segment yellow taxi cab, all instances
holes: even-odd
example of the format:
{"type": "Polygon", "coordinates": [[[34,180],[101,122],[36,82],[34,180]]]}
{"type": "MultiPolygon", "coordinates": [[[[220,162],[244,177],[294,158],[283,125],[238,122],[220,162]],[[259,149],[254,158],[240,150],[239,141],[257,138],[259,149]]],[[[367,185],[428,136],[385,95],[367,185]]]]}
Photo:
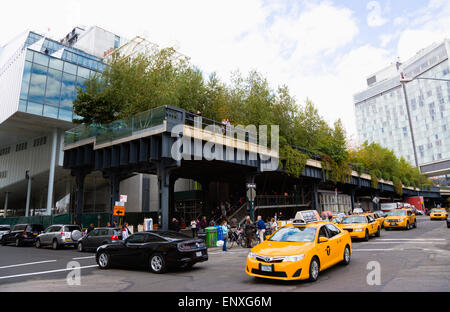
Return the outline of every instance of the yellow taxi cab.
{"type": "Polygon", "coordinates": [[[448,216],[448,213],[445,208],[433,208],[430,212],[430,220],[446,220],[448,216]]]}
{"type": "Polygon", "coordinates": [[[384,214],[380,211],[376,211],[374,212],[376,220],[380,222],[381,228],[384,228],[384,220],[385,218],[384,214]]]}
{"type": "Polygon", "coordinates": [[[379,222],[374,218],[373,213],[362,213],[364,214],[351,215],[344,217],[342,221],[339,225],[340,228],[346,231],[348,231],[352,239],[353,238],[363,239],[368,242],[370,235],[374,235],[379,238],[381,234],[381,226],[379,222]]]}
{"type": "Polygon", "coordinates": [[[287,224],[279,229],[271,235],[263,242],[253,248],[248,255],[245,270],[246,274],[254,277],[284,280],[305,280],[316,281],[320,271],[324,270],[338,263],[349,264],[352,251],[350,235],[332,223],[327,221],[321,221],[316,218],[310,218],[314,211],[303,211],[302,213],[305,218],[294,220],[293,223],[287,224]]]}
{"type": "Polygon", "coordinates": [[[393,228],[402,228],[408,230],[412,228],[412,227],[417,228],[416,220],[416,216],[411,209],[405,208],[400,208],[398,209],[394,209],[388,212],[385,218],[384,223],[384,227],[387,231],[393,228]]]}

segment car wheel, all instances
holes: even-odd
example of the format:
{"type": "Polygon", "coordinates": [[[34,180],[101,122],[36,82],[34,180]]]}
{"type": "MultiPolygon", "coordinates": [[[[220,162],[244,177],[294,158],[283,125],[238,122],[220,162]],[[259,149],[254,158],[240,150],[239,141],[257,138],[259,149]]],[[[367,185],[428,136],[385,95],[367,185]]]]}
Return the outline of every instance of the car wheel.
{"type": "Polygon", "coordinates": [[[310,264],[309,273],[309,281],[314,282],[318,279],[320,269],[320,265],[318,259],[315,257],[313,257],[310,264]]]}
{"type": "Polygon", "coordinates": [[[380,237],[381,235],[381,228],[378,228],[378,229],[375,235],[376,237],[380,237]]]}
{"type": "Polygon", "coordinates": [[[367,229],[365,232],[364,242],[365,240],[366,242],[369,241],[369,233],[367,229]]]}
{"type": "Polygon", "coordinates": [[[41,248],[41,246],[40,239],[37,239],[35,243],[35,247],[37,248],[41,248]]]}
{"type": "Polygon", "coordinates": [[[350,262],[351,258],[350,247],[347,245],[344,250],[344,254],[342,263],[345,265],[348,265],[350,262]]]}
{"type": "Polygon", "coordinates": [[[54,239],[52,243],[52,248],[55,250],[57,250],[59,247],[58,243],[56,239],[54,239]]]}
{"type": "Polygon", "coordinates": [[[110,255],[105,252],[101,252],[98,257],[98,264],[101,269],[108,269],[110,266],[110,255]]]}
{"type": "Polygon", "coordinates": [[[164,273],[166,269],[166,264],[164,258],[161,254],[156,254],[151,256],[150,257],[149,263],[150,267],[150,270],[154,273],[164,273]]]}
{"type": "Polygon", "coordinates": [[[83,252],[84,250],[84,249],[83,245],[80,241],[77,246],[77,250],[80,252],[83,252]]]}
{"type": "Polygon", "coordinates": [[[1,241],[2,246],[6,246],[7,245],[7,241],[4,239],[2,239],[2,243],[1,241]]]}
{"type": "Polygon", "coordinates": [[[405,229],[405,230],[409,230],[410,229],[410,225],[408,221],[405,229]]]}
{"type": "Polygon", "coordinates": [[[415,221],[413,225],[413,228],[417,228],[417,222],[415,221]]]}
{"type": "Polygon", "coordinates": [[[18,247],[22,246],[21,245],[20,239],[18,238],[16,238],[15,242],[15,246],[18,247]]]}

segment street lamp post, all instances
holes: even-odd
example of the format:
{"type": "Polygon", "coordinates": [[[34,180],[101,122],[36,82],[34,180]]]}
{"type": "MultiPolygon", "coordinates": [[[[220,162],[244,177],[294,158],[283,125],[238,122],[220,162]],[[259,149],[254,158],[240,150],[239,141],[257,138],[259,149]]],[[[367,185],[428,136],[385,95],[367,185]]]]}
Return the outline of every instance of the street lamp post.
{"type": "Polygon", "coordinates": [[[405,80],[401,80],[402,87],[404,95],[406,108],[408,117],[409,124],[411,135],[413,149],[415,162],[416,166],[419,170],[420,172],[420,167],[419,167],[417,155],[413,129],[409,105],[406,89],[406,82],[405,80]]]}

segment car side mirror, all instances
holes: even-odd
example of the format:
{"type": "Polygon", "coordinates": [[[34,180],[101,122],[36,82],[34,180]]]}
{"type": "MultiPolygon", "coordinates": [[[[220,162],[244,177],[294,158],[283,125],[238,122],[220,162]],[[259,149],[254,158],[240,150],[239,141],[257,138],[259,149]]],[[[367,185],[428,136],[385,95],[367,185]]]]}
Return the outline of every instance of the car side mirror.
{"type": "Polygon", "coordinates": [[[328,242],[328,238],[326,237],[319,237],[319,243],[323,243],[328,242]]]}
{"type": "Polygon", "coordinates": [[[267,240],[271,238],[273,236],[271,235],[266,235],[265,238],[265,240],[267,240]]]}

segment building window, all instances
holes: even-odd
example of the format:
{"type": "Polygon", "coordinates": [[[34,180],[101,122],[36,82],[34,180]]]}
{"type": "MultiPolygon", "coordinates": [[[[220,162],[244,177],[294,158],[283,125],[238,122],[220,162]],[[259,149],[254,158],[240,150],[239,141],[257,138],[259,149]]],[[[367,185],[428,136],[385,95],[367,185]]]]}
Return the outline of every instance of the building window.
{"type": "Polygon", "coordinates": [[[33,147],[36,147],[41,146],[46,144],[46,136],[42,137],[39,138],[35,139],[34,138],[33,147]]]}
{"type": "Polygon", "coordinates": [[[27,149],[27,142],[25,142],[23,143],[17,144],[16,147],[16,152],[22,151],[27,149]]]}
{"type": "Polygon", "coordinates": [[[114,41],[114,49],[118,49],[120,45],[120,37],[116,35],[114,41]]]}
{"type": "Polygon", "coordinates": [[[0,174],[0,179],[6,179],[7,177],[7,171],[1,171],[0,174]]]}
{"type": "Polygon", "coordinates": [[[10,153],[10,148],[9,146],[7,147],[1,148],[0,151],[0,156],[6,155],[10,153]]]}

